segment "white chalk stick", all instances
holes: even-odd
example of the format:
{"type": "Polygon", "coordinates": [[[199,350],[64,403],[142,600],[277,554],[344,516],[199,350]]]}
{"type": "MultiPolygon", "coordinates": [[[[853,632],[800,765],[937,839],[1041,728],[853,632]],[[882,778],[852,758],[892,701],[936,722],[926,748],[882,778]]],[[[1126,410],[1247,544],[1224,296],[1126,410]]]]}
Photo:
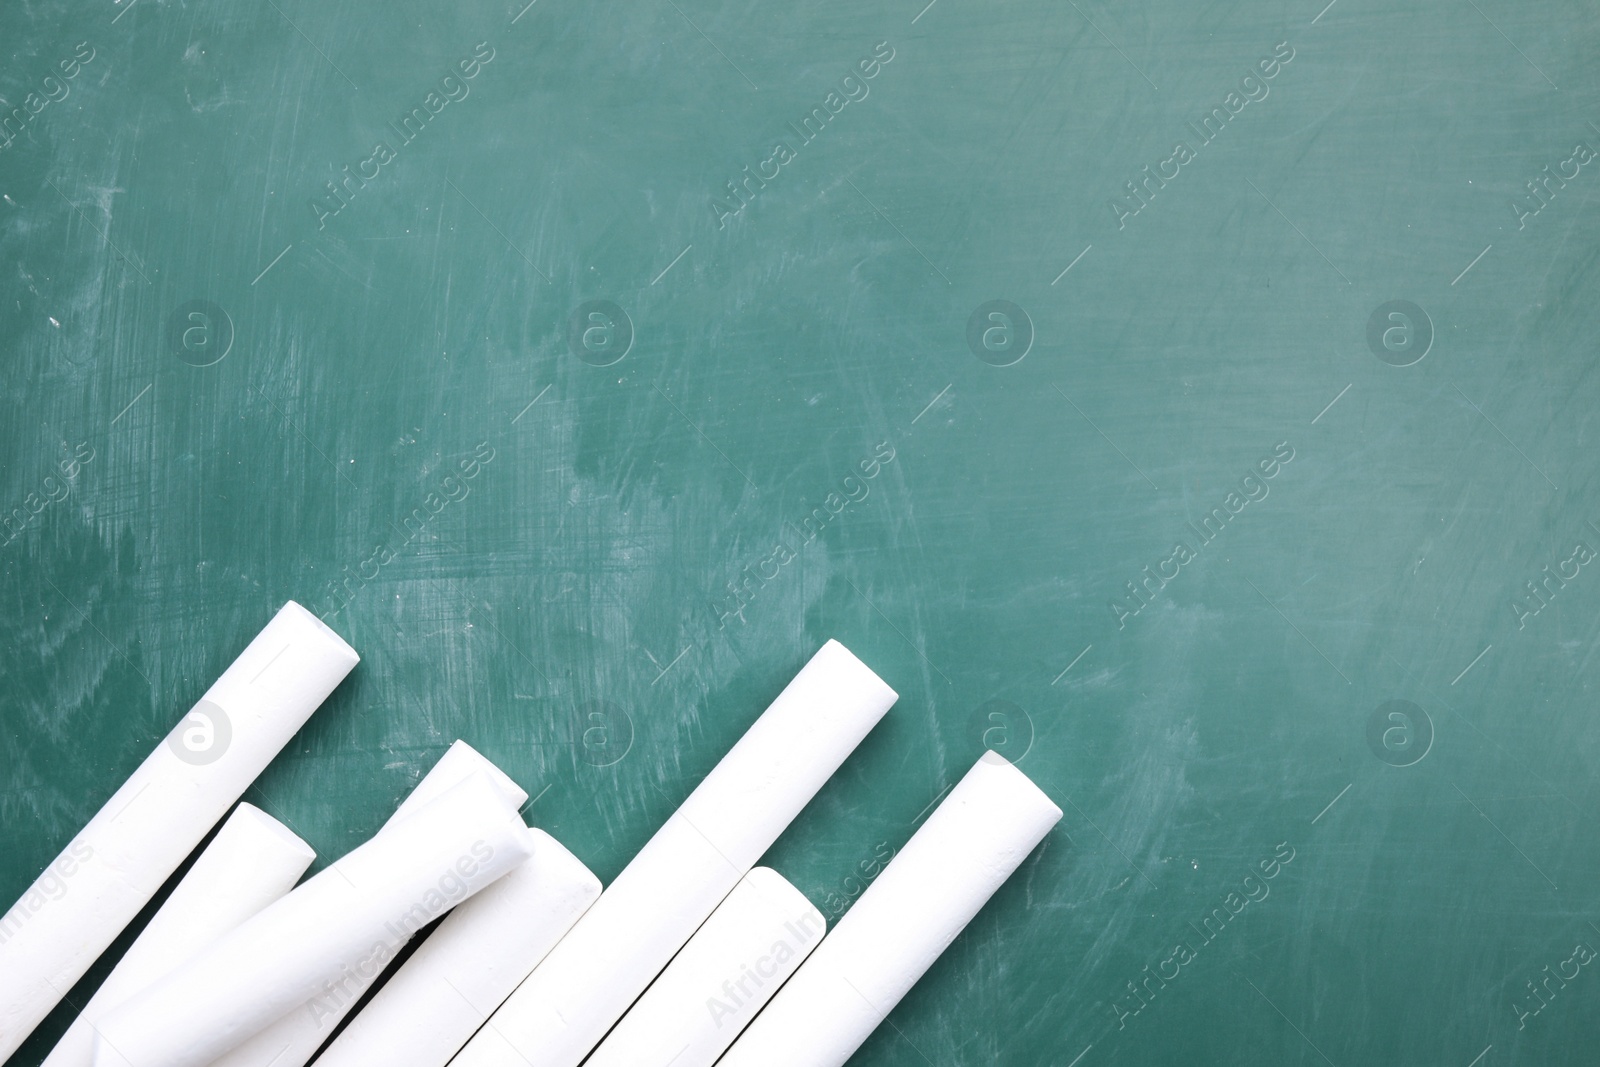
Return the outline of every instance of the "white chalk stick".
{"type": "Polygon", "coordinates": [[[41,1067],[92,1067],[95,1023],[113,1008],[193,956],[204,947],[290,891],[315,858],[314,850],[279,822],[249,803],[240,803],[92,997],[46,1059],[41,1067]]]}
{"type": "Polygon", "coordinates": [[[317,1067],[444,1067],[600,895],[601,883],[585,866],[549,835],[536,829],[533,858],[452,912],[316,1060],[317,1067]]]}
{"type": "MultiPolygon", "coordinates": [[[[305,1067],[380,974],[381,968],[367,974],[341,966],[340,970],[326,976],[320,993],[215,1060],[210,1067],[305,1067]]],[[[499,768],[460,739],[454,743],[411,792],[381,829],[382,833],[475,773],[485,774],[514,810],[527,800],[527,794],[499,768]]],[[[483,892],[491,892],[508,879],[501,879],[483,892]]]]}
{"type": "Polygon", "coordinates": [[[202,1067],[320,992],[327,975],[346,971],[368,975],[378,973],[410,935],[527,859],[532,849],[527,828],[487,777],[478,773],[393,825],[205,949],[194,958],[111,1012],[98,1025],[95,1067],[202,1067]]]}
{"type": "Polygon", "coordinates": [[[840,765],[893,703],[897,694],[844,647],[831,639],[809,662],[539,966],[457,1057],[456,1067],[577,1067],[840,765]]]}
{"type": "Polygon", "coordinates": [[[1062,812],[1020,771],[998,754],[989,751],[976,763],[728,1052],[718,1067],[841,1067],[1059,820],[1062,812]]]}
{"type": "Polygon", "coordinates": [[[588,1059],[584,1067],[711,1067],[756,1014],[817,946],[825,931],[826,919],[799,890],[770,868],[756,867],[740,882],[588,1059]]]}
{"type": "Polygon", "coordinates": [[[360,659],[340,637],[299,604],[287,603],[176,727],[89,822],[31,889],[0,921],[0,1062],[10,1055],[125,928],[360,659]]]}

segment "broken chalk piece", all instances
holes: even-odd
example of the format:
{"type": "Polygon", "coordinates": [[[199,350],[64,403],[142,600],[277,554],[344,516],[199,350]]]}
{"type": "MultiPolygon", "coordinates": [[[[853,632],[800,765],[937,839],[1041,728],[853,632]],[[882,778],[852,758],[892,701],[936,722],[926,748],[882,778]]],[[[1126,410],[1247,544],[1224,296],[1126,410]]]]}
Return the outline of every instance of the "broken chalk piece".
{"type": "Polygon", "coordinates": [[[292,601],[280,610],[169,735],[98,812],[22,899],[0,921],[0,1061],[5,1061],[132,920],[358,662],[357,654],[316,616],[292,601]]]}
{"type": "Polygon", "coordinates": [[[531,837],[520,819],[485,775],[476,774],[355,850],[208,947],[190,961],[111,1012],[98,1026],[95,1067],[201,1067],[322,991],[328,976],[345,971],[376,974],[413,933],[523,862],[531,853],[531,837]]]}
{"type": "Polygon", "coordinates": [[[387,982],[317,1060],[317,1067],[444,1067],[601,894],[601,882],[562,845],[543,831],[531,830],[535,840],[533,857],[472,899],[457,907],[387,982]]]}
{"type": "Polygon", "coordinates": [[[572,929],[459,1054],[453,1067],[577,1067],[829,778],[897,699],[893,690],[837,641],[828,641],[658,831],[572,929]]]}
{"type": "Polygon", "coordinates": [[[1023,773],[993,751],[984,754],[725,1055],[718,1067],[841,1067],[1061,818],[1062,812],[1023,773]]]}
{"type": "Polygon", "coordinates": [[[711,1067],[768,1000],[817,946],[826,928],[825,918],[798,889],[771,868],[756,867],[742,880],[587,1060],[585,1067],[711,1067]]]}
{"type": "Polygon", "coordinates": [[[40,1067],[92,1067],[95,1021],[291,890],[315,858],[314,850],[282,824],[254,806],[244,802],[236,808],[59,1041],[40,1067]]]}

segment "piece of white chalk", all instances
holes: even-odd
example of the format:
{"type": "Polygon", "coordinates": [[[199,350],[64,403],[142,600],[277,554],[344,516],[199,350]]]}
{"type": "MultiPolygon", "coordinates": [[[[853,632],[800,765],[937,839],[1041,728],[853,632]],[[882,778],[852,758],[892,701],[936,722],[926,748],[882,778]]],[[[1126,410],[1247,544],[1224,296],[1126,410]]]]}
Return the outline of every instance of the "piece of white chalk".
{"type": "Polygon", "coordinates": [[[456,1067],[577,1067],[849,755],[897,698],[895,692],[838,642],[829,640],[629,864],[560,943],[458,1055],[456,1067]]]}
{"type": "Polygon", "coordinates": [[[167,737],[98,812],[22,899],[0,921],[0,1061],[5,1061],[133,919],[360,659],[339,636],[299,604],[288,602],[167,737]]]}
{"type": "Polygon", "coordinates": [[[601,883],[581,862],[549,835],[536,829],[533,858],[469,901],[457,907],[390,979],[317,1060],[317,1067],[444,1067],[600,895],[601,883]]]}
{"type": "Polygon", "coordinates": [[[841,1067],[1057,822],[1063,813],[1020,771],[996,753],[987,752],[964,777],[733,1046],[718,1067],[841,1067]]]}
{"type": "Polygon", "coordinates": [[[93,1022],[289,891],[315,859],[314,850],[280,823],[248,802],[237,807],[95,993],[49,1055],[41,1067],[92,1067],[94,1039],[93,1022]]]}
{"type": "Polygon", "coordinates": [[[825,918],[798,889],[771,868],[756,867],[740,882],[588,1059],[584,1067],[711,1067],[780,987],[818,945],[826,928],[825,918]]]}
{"type": "Polygon", "coordinates": [[[111,1012],[98,1025],[95,1067],[201,1067],[322,991],[328,975],[347,971],[369,975],[381,970],[410,935],[529,858],[532,842],[526,827],[487,777],[478,773],[385,830],[226,935],[185,964],[111,1012]]]}
{"type": "MultiPolygon", "coordinates": [[[[215,1060],[210,1067],[305,1067],[373,982],[380,976],[382,970],[374,969],[370,975],[344,967],[326,976],[324,988],[306,1004],[299,1006],[215,1060]]],[[[414,788],[379,832],[385,831],[477,772],[486,775],[512,809],[519,808],[527,799],[527,794],[495,765],[463,741],[457,740],[414,788]]],[[[490,893],[512,876],[508,875],[483,892],[490,893]]]]}

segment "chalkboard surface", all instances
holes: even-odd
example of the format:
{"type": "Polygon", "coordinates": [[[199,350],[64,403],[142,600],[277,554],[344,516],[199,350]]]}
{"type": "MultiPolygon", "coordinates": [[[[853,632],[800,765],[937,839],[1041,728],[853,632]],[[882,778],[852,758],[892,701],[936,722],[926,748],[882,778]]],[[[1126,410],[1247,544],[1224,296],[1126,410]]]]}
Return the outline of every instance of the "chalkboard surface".
{"type": "MultiPolygon", "coordinates": [[[[1482,1067],[1590,1062],[1600,1029],[1597,664],[1600,261],[1600,13],[1577,0],[930,3],[342,3],[40,2],[0,8],[0,522],[1,902],[14,900],[285,600],[299,599],[355,644],[364,662],[248,794],[332,859],[368,837],[454,738],[469,740],[535,795],[528,813],[609,881],[824,640],[836,636],[900,691],[900,702],[766,858],[835,918],[986,746],[1015,760],[1066,810],[1063,822],[851,1062],[863,1067],[1410,1064],[1482,1067]]],[[[12,1062],[36,1065],[73,1013],[64,1005],[12,1062]]],[[[87,999],[115,951],[69,997],[87,999]]]]}

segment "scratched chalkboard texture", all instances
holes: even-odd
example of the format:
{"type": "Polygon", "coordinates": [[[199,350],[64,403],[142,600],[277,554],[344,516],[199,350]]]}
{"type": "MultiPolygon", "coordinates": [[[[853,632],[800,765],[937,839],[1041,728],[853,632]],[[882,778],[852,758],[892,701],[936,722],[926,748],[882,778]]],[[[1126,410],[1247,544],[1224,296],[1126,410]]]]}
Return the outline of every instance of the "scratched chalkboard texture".
{"type": "MultiPolygon", "coordinates": [[[[350,3],[37,0],[0,5],[0,907],[16,899],[285,599],[302,601],[359,648],[364,662],[246,796],[305,835],[325,863],[367,838],[454,738],[467,739],[528,788],[531,816],[609,881],[822,642],[836,636],[900,691],[899,703],[766,858],[836,919],[986,745],[1017,761],[1066,810],[1063,822],[851,1061],[859,1067],[1588,1063],[1600,1034],[1600,707],[1600,384],[1594,346],[1600,323],[1600,9],[1579,0],[1327,0],[810,3],[576,0],[350,3]]],[[[12,1061],[33,1067],[128,942],[126,936],[12,1061]]]]}

